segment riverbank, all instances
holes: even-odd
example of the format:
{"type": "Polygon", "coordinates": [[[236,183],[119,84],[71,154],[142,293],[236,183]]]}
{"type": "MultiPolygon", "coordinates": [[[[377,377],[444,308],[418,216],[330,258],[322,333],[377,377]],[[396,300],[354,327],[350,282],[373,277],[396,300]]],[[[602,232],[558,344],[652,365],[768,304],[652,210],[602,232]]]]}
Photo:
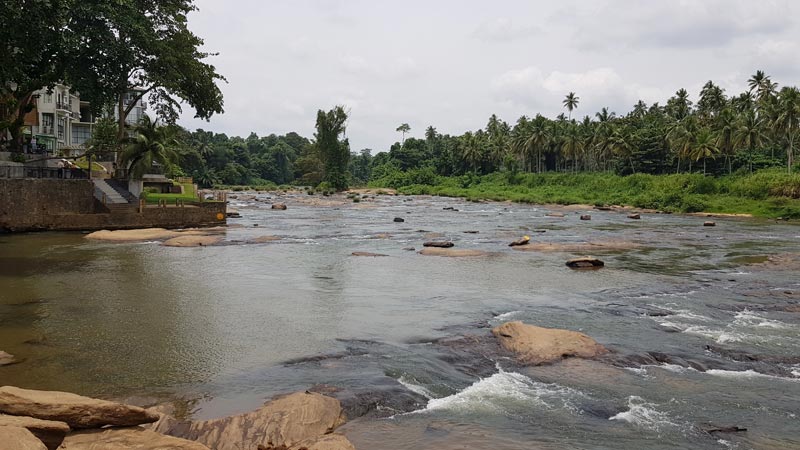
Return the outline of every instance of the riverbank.
{"type": "Polygon", "coordinates": [[[403,184],[405,180],[377,180],[370,186],[396,188],[400,193],[410,195],[435,195],[480,200],[506,201],[535,204],[589,204],[597,206],[622,205],[652,210],[686,213],[748,214],[756,217],[800,219],[800,175],[789,175],[784,172],[771,170],[744,175],[734,175],[716,178],[697,174],[653,175],[639,174],[627,176],[619,176],[608,173],[563,174],[559,173],[529,174],[496,173],[484,176],[437,177],[434,184],[403,184]]]}

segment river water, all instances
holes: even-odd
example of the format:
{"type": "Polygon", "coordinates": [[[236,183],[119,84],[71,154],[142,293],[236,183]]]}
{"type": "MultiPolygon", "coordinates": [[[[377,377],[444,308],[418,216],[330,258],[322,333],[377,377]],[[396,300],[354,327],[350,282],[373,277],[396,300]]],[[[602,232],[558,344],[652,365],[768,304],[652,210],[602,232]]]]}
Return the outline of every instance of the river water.
{"type": "Polygon", "coordinates": [[[0,347],[23,361],[0,369],[0,384],[69,391],[110,398],[143,397],[181,400],[193,418],[211,418],[251,410],[275,394],[311,388],[335,390],[357,400],[362,415],[341,429],[359,449],[698,448],[800,448],[800,226],[753,219],[716,218],[717,227],[702,227],[705,218],[647,213],[636,222],[621,212],[497,203],[470,203],[459,199],[380,196],[353,203],[341,197],[284,196],[288,211],[270,210],[273,193],[230,201],[242,214],[225,233],[224,245],[199,248],[167,248],[156,242],[118,244],[89,241],[80,233],[44,233],[0,236],[0,347]],[[613,350],[612,356],[601,361],[568,360],[551,366],[523,367],[507,357],[485,351],[489,327],[511,320],[582,331],[613,350]],[[616,245],[591,251],[607,263],[600,271],[574,271],[563,266],[566,259],[583,252],[515,251],[506,245],[526,233],[536,243],[612,242],[616,245]],[[463,258],[424,256],[406,249],[437,238],[453,240],[457,248],[487,251],[489,255],[463,258]],[[740,426],[748,432],[706,433],[713,426],[740,426]],[[248,240],[266,234],[281,238],[273,243],[251,244],[248,240]],[[354,257],[353,251],[378,252],[388,257],[354,257]],[[554,210],[566,214],[563,218],[545,216],[554,210]],[[581,213],[592,214],[592,221],[577,220],[581,213]]]}

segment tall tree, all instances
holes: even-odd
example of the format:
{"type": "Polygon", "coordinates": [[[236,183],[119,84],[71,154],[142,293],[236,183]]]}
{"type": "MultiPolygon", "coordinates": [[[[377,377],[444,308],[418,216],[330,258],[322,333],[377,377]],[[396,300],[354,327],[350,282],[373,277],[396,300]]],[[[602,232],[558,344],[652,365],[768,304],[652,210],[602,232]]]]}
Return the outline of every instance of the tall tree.
{"type": "Polygon", "coordinates": [[[223,98],[217,82],[225,80],[214,67],[205,61],[211,54],[200,50],[204,41],[188,29],[187,15],[196,9],[192,0],[117,0],[113,2],[90,0],[75,3],[71,9],[67,26],[72,32],[69,37],[74,41],[65,55],[72,63],[67,81],[81,92],[82,98],[91,102],[96,107],[115,103],[120,141],[125,135],[125,122],[138,100],[147,97],[151,108],[164,123],[173,123],[182,111],[180,103],[186,103],[196,111],[196,117],[207,119],[214,114],[223,112],[223,98]]]}
{"type": "Polygon", "coordinates": [[[323,180],[331,184],[334,189],[339,190],[347,189],[348,183],[347,176],[350,153],[349,140],[340,138],[345,134],[348,115],[343,106],[337,106],[328,111],[319,110],[317,114],[315,140],[315,144],[324,168],[323,180]]]}
{"type": "Polygon", "coordinates": [[[126,148],[122,154],[121,161],[132,178],[140,178],[157,164],[164,168],[177,161],[177,156],[173,148],[173,143],[168,127],[160,126],[156,120],[152,120],[146,114],[135,128],[136,136],[126,148]]]}
{"type": "Polygon", "coordinates": [[[798,134],[798,129],[800,129],[800,90],[795,87],[783,87],[777,96],[777,115],[772,124],[774,129],[781,137],[785,143],[786,147],[787,167],[790,174],[794,164],[794,142],[798,134]]]}
{"type": "Polygon", "coordinates": [[[562,103],[564,107],[568,110],[569,114],[569,120],[571,120],[571,114],[574,109],[578,106],[580,99],[574,92],[569,92],[566,96],[562,103]]]}
{"type": "Polygon", "coordinates": [[[402,143],[405,143],[405,136],[410,130],[410,126],[406,123],[402,123],[396,130],[397,132],[401,132],[402,138],[402,143]]]}

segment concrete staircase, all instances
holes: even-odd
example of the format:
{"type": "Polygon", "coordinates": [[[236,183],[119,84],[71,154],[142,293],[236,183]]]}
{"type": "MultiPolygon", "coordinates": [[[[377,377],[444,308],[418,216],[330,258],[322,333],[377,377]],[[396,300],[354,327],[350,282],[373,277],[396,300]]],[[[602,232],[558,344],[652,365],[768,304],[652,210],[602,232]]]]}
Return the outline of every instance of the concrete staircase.
{"type": "MultiPolygon", "coordinates": [[[[95,198],[106,206],[112,214],[117,213],[131,213],[139,211],[137,202],[130,202],[123,193],[119,192],[120,186],[111,186],[105,179],[93,179],[94,187],[94,194],[95,198]]],[[[127,193],[129,197],[134,198],[131,194],[127,193]]]]}

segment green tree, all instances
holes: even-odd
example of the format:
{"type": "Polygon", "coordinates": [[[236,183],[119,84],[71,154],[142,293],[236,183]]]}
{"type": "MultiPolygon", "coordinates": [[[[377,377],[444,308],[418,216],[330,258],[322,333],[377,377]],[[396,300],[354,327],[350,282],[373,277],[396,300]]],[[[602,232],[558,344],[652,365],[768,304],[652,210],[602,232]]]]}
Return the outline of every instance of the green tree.
{"type": "Polygon", "coordinates": [[[405,141],[405,136],[409,131],[410,133],[410,126],[406,123],[402,123],[396,130],[397,132],[401,132],[402,138],[402,143],[406,142],[405,141]]]}
{"type": "Polygon", "coordinates": [[[794,141],[798,133],[800,126],[800,91],[795,87],[785,87],[778,94],[776,116],[772,124],[775,132],[779,134],[784,141],[786,146],[787,166],[790,174],[794,163],[794,141]]]}
{"type": "Polygon", "coordinates": [[[348,115],[343,106],[338,106],[327,112],[319,110],[317,114],[315,139],[317,148],[324,168],[323,180],[329,182],[333,188],[339,190],[346,190],[348,185],[347,176],[350,153],[348,140],[340,138],[345,132],[348,115]]]}
{"type": "Polygon", "coordinates": [[[580,99],[574,92],[569,92],[566,96],[562,103],[564,107],[568,110],[569,114],[569,120],[571,120],[571,114],[574,109],[578,106],[580,99]]]}
{"type": "Polygon", "coordinates": [[[176,162],[178,158],[173,148],[174,142],[167,127],[161,126],[154,120],[145,115],[135,129],[136,135],[123,152],[121,161],[133,179],[140,179],[142,175],[153,169],[156,164],[164,168],[176,162]]]}
{"type": "Polygon", "coordinates": [[[106,116],[101,118],[96,121],[92,128],[92,136],[85,144],[91,154],[99,156],[107,156],[118,150],[117,124],[113,117],[106,116]]]}
{"type": "Polygon", "coordinates": [[[150,107],[165,123],[173,123],[181,111],[181,103],[187,104],[196,111],[196,117],[207,119],[223,110],[223,98],[216,82],[225,81],[213,66],[203,61],[213,54],[200,50],[204,41],[189,30],[187,15],[196,9],[191,0],[118,0],[110,2],[95,1],[76,2],[71,7],[67,26],[74,44],[67,46],[66,59],[72,63],[68,71],[67,81],[81,92],[82,99],[90,101],[95,108],[115,103],[118,122],[118,137],[121,142],[125,134],[125,121],[139,100],[147,95],[150,107]]]}

